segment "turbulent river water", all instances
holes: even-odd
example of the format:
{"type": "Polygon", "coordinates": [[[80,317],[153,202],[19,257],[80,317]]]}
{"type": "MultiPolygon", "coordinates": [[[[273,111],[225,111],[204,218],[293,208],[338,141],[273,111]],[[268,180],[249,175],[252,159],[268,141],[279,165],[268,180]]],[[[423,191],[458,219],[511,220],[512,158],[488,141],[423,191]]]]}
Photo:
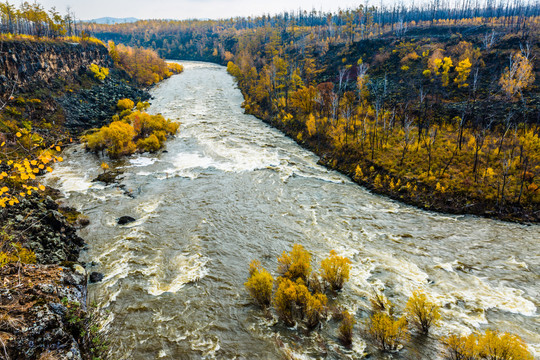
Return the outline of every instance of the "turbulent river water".
{"type": "Polygon", "coordinates": [[[76,146],[67,150],[66,161],[56,166],[48,181],[64,193],[69,204],[84,212],[92,223],[80,232],[89,245],[81,260],[94,264],[90,270],[102,272],[105,280],[89,287],[89,300],[109,310],[106,323],[117,359],[189,359],[208,358],[231,359],[318,358],[361,358],[365,351],[372,352],[372,358],[441,359],[441,347],[434,338],[451,332],[466,333],[476,329],[493,328],[520,334],[538,359],[540,355],[540,246],[540,227],[507,223],[470,216],[453,216],[423,211],[374,195],[337,173],[317,165],[317,157],[263,122],[242,112],[242,95],[223,67],[206,63],[186,62],[184,73],[171,78],[154,87],[151,111],[182,123],[178,136],[167,143],[166,151],[156,154],[142,154],[109,165],[123,172],[118,184],[106,186],[93,180],[99,173],[102,160],[76,146]],[[244,288],[250,260],[259,259],[268,270],[275,270],[278,256],[297,242],[305,246],[317,264],[333,249],[352,260],[352,278],[338,298],[343,307],[356,313],[357,323],[352,350],[341,348],[336,335],[337,323],[330,319],[312,333],[282,327],[251,304],[244,288]],[[414,337],[402,351],[388,355],[373,352],[361,331],[373,288],[384,292],[401,310],[414,289],[422,289],[442,306],[442,324],[429,339],[414,337]],[[138,219],[124,227],[116,224],[117,218],[126,215],[138,219]]]}

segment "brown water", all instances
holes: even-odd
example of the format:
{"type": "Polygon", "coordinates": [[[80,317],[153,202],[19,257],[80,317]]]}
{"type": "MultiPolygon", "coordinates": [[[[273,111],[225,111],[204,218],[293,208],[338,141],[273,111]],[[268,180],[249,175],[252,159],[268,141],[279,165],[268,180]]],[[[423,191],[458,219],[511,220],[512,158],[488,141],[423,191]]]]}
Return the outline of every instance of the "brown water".
{"type": "MultiPolygon", "coordinates": [[[[90,287],[90,298],[110,311],[107,323],[117,359],[266,359],[283,358],[286,351],[298,358],[361,358],[366,349],[361,330],[373,287],[381,290],[402,309],[412,291],[421,288],[443,306],[443,327],[434,330],[434,335],[444,335],[451,331],[464,333],[488,327],[516,333],[522,336],[540,357],[539,313],[540,297],[540,227],[507,223],[474,217],[437,214],[406,206],[370,193],[339,174],[317,165],[317,157],[254,117],[243,114],[241,93],[223,67],[204,63],[185,63],[185,72],[154,87],[151,111],[182,122],[180,134],[167,144],[167,152],[154,155],[143,154],[112,165],[124,171],[119,187],[89,182],[99,173],[101,160],[74,147],[68,150],[67,161],[57,166],[49,181],[64,192],[69,202],[89,215],[92,224],[80,232],[90,245],[82,260],[97,263],[91,270],[105,273],[104,281],[90,287]],[[251,303],[243,287],[250,259],[260,259],[267,269],[276,269],[276,257],[296,243],[303,244],[313,255],[317,264],[332,249],[352,259],[352,278],[339,298],[344,307],[354,311],[359,321],[352,350],[342,349],[336,337],[336,324],[332,321],[325,322],[320,329],[309,334],[293,329],[287,329],[266,318],[251,303]],[[116,219],[124,215],[133,216],[138,221],[125,226],[116,226],[116,219]]],[[[376,353],[372,358],[421,359],[440,359],[440,347],[434,339],[413,339],[412,344],[396,354],[385,355],[376,353]]]]}

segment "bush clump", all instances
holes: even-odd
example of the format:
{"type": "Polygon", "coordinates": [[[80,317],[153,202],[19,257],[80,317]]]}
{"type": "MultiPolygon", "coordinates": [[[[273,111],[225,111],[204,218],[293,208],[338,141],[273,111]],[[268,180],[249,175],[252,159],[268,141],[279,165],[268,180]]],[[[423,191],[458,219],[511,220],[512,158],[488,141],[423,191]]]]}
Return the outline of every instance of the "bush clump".
{"type": "Polygon", "coordinates": [[[426,335],[429,331],[430,327],[437,324],[440,318],[439,306],[428,300],[426,294],[420,291],[415,291],[412,296],[408,300],[405,310],[407,314],[408,321],[416,327],[420,331],[426,335]]]}
{"type": "Polygon", "coordinates": [[[295,244],[292,249],[290,253],[283,252],[282,256],[278,258],[278,273],[282,276],[294,280],[300,278],[305,281],[307,280],[309,275],[311,271],[311,255],[305,250],[303,246],[299,244],[295,244]]]}
{"type": "MultiPolygon", "coordinates": [[[[134,102],[129,99],[122,99],[117,103],[118,110],[121,111],[120,115],[115,115],[111,124],[83,137],[87,149],[94,152],[106,151],[111,158],[116,158],[132,154],[137,151],[144,152],[154,152],[162,148],[167,136],[176,134],[179,128],[179,124],[166,119],[161,115],[151,115],[141,110],[132,111],[134,102]]],[[[137,103],[137,109],[145,109],[148,105],[145,103],[137,103]]]]}
{"type": "Polygon", "coordinates": [[[332,250],[329,257],[321,261],[321,276],[324,281],[328,284],[333,291],[337,291],[341,290],[345,282],[349,279],[350,273],[350,260],[344,257],[338,256],[336,252],[332,250]]]}
{"type": "Polygon", "coordinates": [[[408,338],[407,321],[405,317],[403,317],[396,319],[384,312],[378,312],[373,314],[370,318],[368,329],[369,334],[379,349],[385,351],[395,350],[399,349],[408,338]]]}
{"type": "Polygon", "coordinates": [[[104,67],[99,66],[96,64],[91,64],[89,67],[90,72],[94,75],[94,78],[103,81],[109,74],[109,69],[104,67]]]}
{"type": "Polygon", "coordinates": [[[247,282],[244,284],[250,294],[256,301],[260,305],[265,308],[271,303],[272,292],[274,283],[274,279],[270,273],[264,269],[259,261],[253,260],[250,264],[250,276],[247,282]]]}
{"type": "Polygon", "coordinates": [[[520,337],[507,333],[500,333],[496,331],[487,330],[484,334],[471,334],[467,336],[462,336],[452,335],[442,339],[446,349],[446,359],[451,360],[533,360],[533,356],[528,350],[526,345],[520,337]]]}
{"type": "Polygon", "coordinates": [[[342,320],[338,330],[339,338],[343,345],[348,346],[352,345],[353,330],[354,324],[355,326],[356,321],[353,316],[347,311],[343,311],[342,316],[342,320]]]}

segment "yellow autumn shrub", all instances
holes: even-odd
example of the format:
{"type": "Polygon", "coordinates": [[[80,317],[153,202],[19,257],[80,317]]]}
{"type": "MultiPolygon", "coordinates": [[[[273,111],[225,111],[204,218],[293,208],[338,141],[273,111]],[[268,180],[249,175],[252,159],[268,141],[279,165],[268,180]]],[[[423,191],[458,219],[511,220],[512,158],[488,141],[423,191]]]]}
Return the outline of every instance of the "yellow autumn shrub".
{"type": "Polygon", "coordinates": [[[156,135],[152,134],[146,138],[137,140],[137,149],[144,152],[155,152],[160,149],[162,145],[160,141],[156,135]]]}
{"type": "Polygon", "coordinates": [[[350,265],[351,263],[349,259],[344,257],[338,256],[336,252],[332,250],[329,257],[321,261],[321,276],[326,283],[330,286],[333,291],[337,291],[342,289],[345,282],[349,279],[350,273],[350,265]]]}
{"type": "Polygon", "coordinates": [[[515,335],[507,333],[502,333],[490,330],[486,330],[485,334],[471,334],[467,336],[461,336],[453,335],[443,338],[442,341],[446,348],[446,359],[451,360],[534,360],[533,356],[528,350],[526,345],[521,338],[515,335]]]}
{"type": "Polygon", "coordinates": [[[426,294],[420,291],[415,291],[412,296],[408,300],[405,310],[409,322],[415,326],[418,330],[425,334],[429,332],[430,327],[437,324],[441,316],[440,315],[439,306],[428,300],[426,294]]]}
{"type": "Polygon", "coordinates": [[[312,328],[318,325],[323,318],[326,312],[327,301],[328,302],[327,298],[324,294],[318,293],[313,295],[308,292],[308,294],[304,310],[304,314],[306,323],[309,328],[312,328]]]}
{"type": "Polygon", "coordinates": [[[130,110],[135,106],[134,102],[131,99],[125,98],[121,99],[120,99],[117,104],[117,108],[119,111],[130,110]]]}
{"type": "Polygon", "coordinates": [[[128,123],[121,121],[114,121],[109,125],[103,127],[95,133],[84,136],[84,140],[87,148],[92,151],[97,152],[106,149],[109,156],[114,158],[134,153],[136,149],[136,144],[132,141],[136,134],[134,128],[128,123]]]}
{"type": "Polygon", "coordinates": [[[300,278],[306,281],[311,271],[311,255],[301,244],[295,244],[289,253],[283,252],[281,257],[278,258],[278,273],[284,277],[294,280],[300,278]]]}
{"type": "Polygon", "coordinates": [[[170,72],[174,74],[179,74],[183,72],[184,71],[184,67],[180,64],[171,62],[170,61],[167,65],[170,72]]]}
{"type": "Polygon", "coordinates": [[[346,346],[350,346],[352,343],[353,333],[353,329],[356,322],[353,315],[347,311],[342,312],[342,320],[338,330],[338,336],[341,342],[346,346]]]}
{"type": "Polygon", "coordinates": [[[278,284],[278,287],[274,295],[272,302],[277,313],[280,319],[288,326],[294,326],[294,315],[298,298],[297,287],[295,283],[288,278],[281,278],[278,284]]]}
{"type": "Polygon", "coordinates": [[[395,319],[386,313],[382,312],[377,312],[371,316],[368,326],[368,332],[374,342],[380,350],[386,351],[399,349],[404,342],[408,340],[407,319],[403,317],[395,319]]]}
{"type": "Polygon", "coordinates": [[[5,252],[0,252],[0,268],[10,263],[32,264],[36,263],[36,258],[35,253],[31,250],[23,247],[18,243],[11,243],[12,250],[5,252]]]}
{"type": "Polygon", "coordinates": [[[92,73],[96,79],[103,81],[109,74],[109,69],[104,67],[98,66],[99,65],[92,63],[89,67],[89,69],[92,73]]]}
{"type": "Polygon", "coordinates": [[[244,284],[247,289],[249,293],[256,301],[260,306],[267,307],[271,303],[271,299],[274,281],[272,275],[262,267],[259,261],[253,260],[250,265],[250,276],[247,282],[244,284]]]}

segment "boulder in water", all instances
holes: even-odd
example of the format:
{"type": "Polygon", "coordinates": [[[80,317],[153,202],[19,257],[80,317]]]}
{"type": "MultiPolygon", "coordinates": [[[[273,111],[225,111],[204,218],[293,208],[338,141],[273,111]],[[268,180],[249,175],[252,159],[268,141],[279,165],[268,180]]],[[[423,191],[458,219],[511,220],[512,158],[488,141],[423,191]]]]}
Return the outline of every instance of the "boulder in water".
{"type": "Polygon", "coordinates": [[[89,282],[91,283],[95,283],[100,282],[103,280],[104,276],[102,273],[96,272],[92,272],[89,277],[89,282]]]}
{"type": "Polygon", "coordinates": [[[136,221],[136,219],[132,217],[128,216],[121,216],[117,221],[118,225],[125,225],[132,222],[136,221]]]}

